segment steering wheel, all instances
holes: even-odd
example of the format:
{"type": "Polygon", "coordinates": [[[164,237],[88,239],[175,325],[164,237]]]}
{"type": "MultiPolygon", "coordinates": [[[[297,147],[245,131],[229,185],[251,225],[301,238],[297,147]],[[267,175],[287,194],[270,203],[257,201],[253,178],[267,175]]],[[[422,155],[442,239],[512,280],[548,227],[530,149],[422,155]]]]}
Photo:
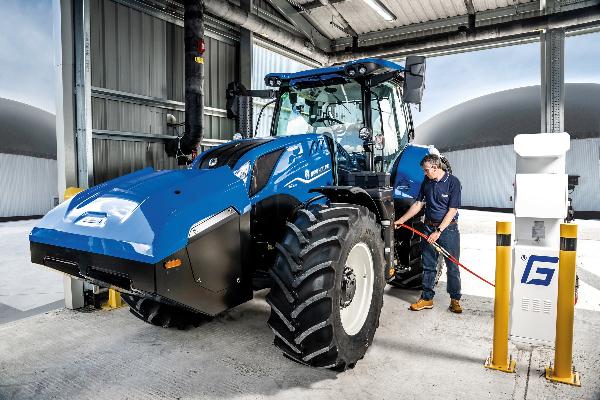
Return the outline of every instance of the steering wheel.
{"type": "MultiPolygon", "coordinates": [[[[327,115],[322,117],[321,117],[316,120],[315,119],[315,123],[329,121],[334,122],[338,124],[343,124],[343,122],[333,117],[327,115]]],[[[325,126],[331,126],[331,124],[327,125],[325,126]]]]}

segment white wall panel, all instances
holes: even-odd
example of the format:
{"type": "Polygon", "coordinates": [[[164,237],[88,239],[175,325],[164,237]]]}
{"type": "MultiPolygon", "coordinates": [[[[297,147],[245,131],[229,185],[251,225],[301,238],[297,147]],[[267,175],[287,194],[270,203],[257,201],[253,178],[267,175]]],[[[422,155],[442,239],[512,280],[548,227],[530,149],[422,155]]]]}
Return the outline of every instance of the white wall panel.
{"type": "Polygon", "coordinates": [[[444,153],[450,162],[453,170],[454,175],[458,177],[462,184],[462,206],[512,208],[513,185],[515,170],[516,158],[512,145],[505,146],[489,147],[456,151],[444,153]]]}
{"type": "Polygon", "coordinates": [[[566,161],[567,167],[567,173],[570,175],[580,175],[579,184],[570,197],[573,199],[573,206],[576,211],[600,211],[600,138],[592,138],[590,139],[580,139],[571,141],[571,148],[567,155],[566,161]]]}
{"type": "MultiPolygon", "coordinates": [[[[512,198],[514,190],[513,186],[515,171],[516,158],[512,144],[503,146],[488,147],[448,152],[444,154],[450,162],[454,173],[460,180],[462,184],[462,206],[505,208],[513,208],[512,198]]],[[[573,206],[576,211],[600,211],[600,138],[571,140],[571,150],[567,153],[566,166],[568,175],[580,175],[579,184],[571,196],[573,200],[573,206]]]]}
{"type": "MultiPolygon", "coordinates": [[[[310,69],[311,67],[262,47],[254,45],[253,50],[252,89],[267,89],[264,83],[264,78],[268,73],[277,72],[286,72],[290,73],[310,69]]],[[[257,136],[265,137],[269,135],[274,108],[274,104],[266,107],[263,112],[257,132],[257,136]]],[[[253,107],[253,123],[256,125],[261,108],[266,101],[265,99],[255,99],[253,107]]]]}
{"type": "Polygon", "coordinates": [[[252,60],[253,64],[252,69],[252,89],[267,89],[264,83],[264,78],[268,73],[279,72],[296,72],[311,69],[311,67],[307,65],[257,45],[253,45],[253,51],[252,60]]]}
{"type": "Polygon", "coordinates": [[[53,199],[57,196],[57,164],[56,160],[8,154],[0,154],[0,217],[29,216],[45,214],[53,207],[53,199]]]}

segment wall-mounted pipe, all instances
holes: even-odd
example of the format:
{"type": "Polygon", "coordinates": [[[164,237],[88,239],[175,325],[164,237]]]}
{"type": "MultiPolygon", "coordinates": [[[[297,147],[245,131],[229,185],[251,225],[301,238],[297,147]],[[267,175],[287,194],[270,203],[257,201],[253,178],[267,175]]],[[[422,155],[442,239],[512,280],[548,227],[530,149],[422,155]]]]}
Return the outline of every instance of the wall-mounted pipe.
{"type": "Polygon", "coordinates": [[[181,138],[180,145],[180,149],[183,154],[189,154],[196,150],[203,137],[203,98],[204,60],[203,56],[204,48],[204,0],[184,0],[184,47],[185,59],[184,63],[185,69],[185,135],[181,138]]]}
{"type": "Polygon", "coordinates": [[[288,48],[312,59],[323,65],[327,65],[329,61],[327,54],[313,46],[309,40],[292,34],[281,28],[254,15],[227,1],[217,0],[204,0],[206,12],[219,17],[235,25],[245,28],[282,46],[288,48]]]}

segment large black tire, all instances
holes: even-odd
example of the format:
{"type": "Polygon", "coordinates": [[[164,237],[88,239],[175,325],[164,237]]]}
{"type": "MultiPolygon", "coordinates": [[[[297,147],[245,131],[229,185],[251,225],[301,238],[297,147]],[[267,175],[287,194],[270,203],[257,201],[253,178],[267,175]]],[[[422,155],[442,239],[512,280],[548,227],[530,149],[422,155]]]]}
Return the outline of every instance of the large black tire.
{"type": "MultiPolygon", "coordinates": [[[[401,228],[395,231],[395,243],[396,273],[395,278],[389,282],[393,286],[404,289],[421,290],[422,286],[423,267],[421,257],[421,243],[423,239],[418,235],[405,228],[401,228]]],[[[415,217],[406,224],[421,232],[424,232],[424,225],[422,221],[422,217],[415,217]]],[[[444,256],[438,255],[437,272],[435,283],[437,285],[442,272],[445,261],[444,256]]]]}
{"type": "Polygon", "coordinates": [[[204,321],[208,320],[209,317],[178,306],[158,302],[152,298],[144,297],[139,297],[134,295],[122,293],[121,298],[130,306],[130,311],[133,315],[147,323],[165,328],[171,328],[186,329],[192,326],[197,327],[204,321]]]}
{"type": "Polygon", "coordinates": [[[350,204],[332,204],[328,206],[314,205],[298,211],[294,223],[287,223],[287,231],[281,243],[277,244],[278,253],[272,272],[274,283],[266,301],[271,305],[271,314],[268,323],[275,335],[274,344],[292,359],[311,366],[339,370],[351,368],[361,359],[372,342],[377,327],[383,302],[383,291],[385,286],[383,244],[380,227],[375,220],[375,215],[366,208],[350,204]],[[356,254],[362,253],[364,262],[357,262],[351,269],[346,263],[351,250],[353,260],[357,260],[356,254]],[[357,278],[351,271],[357,270],[370,263],[373,267],[357,278]],[[363,312],[349,313],[361,304],[363,312]],[[351,289],[354,277],[356,295],[351,289]],[[373,289],[369,297],[369,288],[373,289]]]}

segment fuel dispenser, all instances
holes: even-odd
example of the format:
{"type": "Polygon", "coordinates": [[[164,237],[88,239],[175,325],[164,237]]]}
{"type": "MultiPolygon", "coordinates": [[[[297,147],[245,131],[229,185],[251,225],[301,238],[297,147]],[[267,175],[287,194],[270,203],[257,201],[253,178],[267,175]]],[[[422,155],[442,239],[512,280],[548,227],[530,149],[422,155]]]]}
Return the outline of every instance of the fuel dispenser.
{"type": "Polygon", "coordinates": [[[567,192],[568,182],[565,166],[566,153],[570,147],[570,136],[566,133],[518,134],[513,141],[516,154],[515,203],[514,209],[515,219],[515,241],[513,253],[513,266],[511,280],[510,319],[510,336],[512,340],[521,343],[554,345],[556,326],[560,225],[567,216],[568,200],[567,192]]]}

